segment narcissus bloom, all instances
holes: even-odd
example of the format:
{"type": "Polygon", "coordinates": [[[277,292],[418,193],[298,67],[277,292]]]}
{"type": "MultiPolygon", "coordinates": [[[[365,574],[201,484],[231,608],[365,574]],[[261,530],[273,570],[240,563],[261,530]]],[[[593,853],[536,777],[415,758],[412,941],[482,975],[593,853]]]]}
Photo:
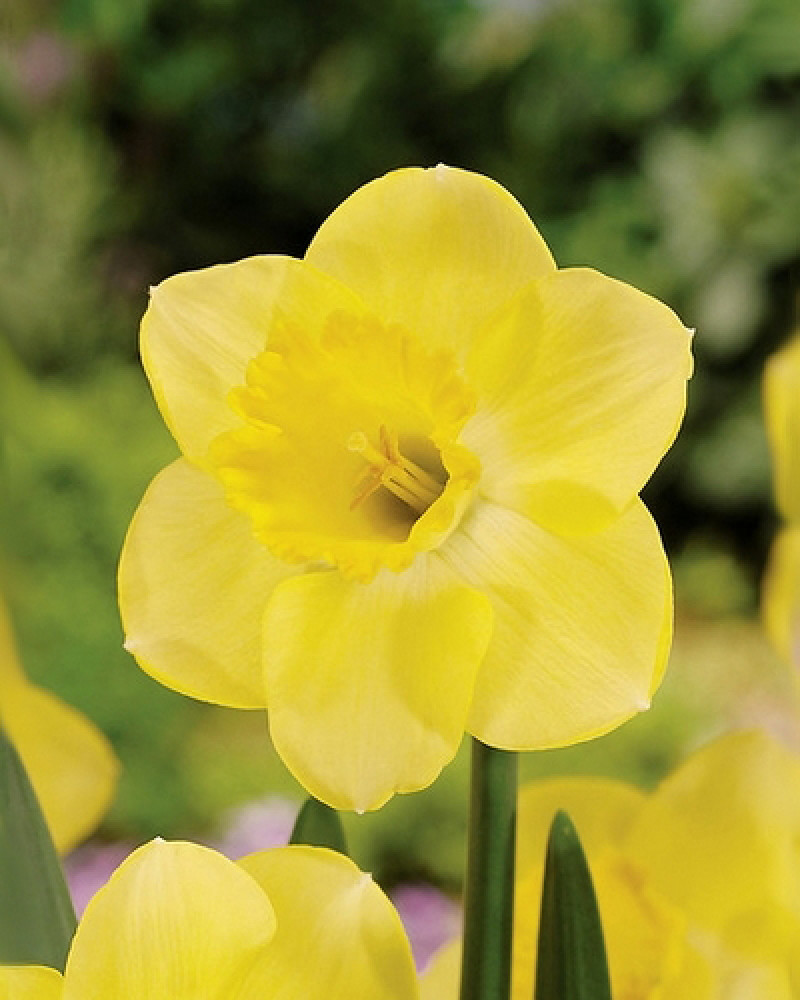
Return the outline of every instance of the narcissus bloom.
{"type": "Polygon", "coordinates": [[[155,397],[184,455],[154,480],[132,522],[120,563],[120,602],[129,650],[152,676],[191,696],[238,707],[268,707],[272,739],[288,767],[315,796],[339,808],[374,809],[395,792],[424,787],[452,757],[465,730],[490,745],[523,750],[567,744],[605,732],[646,707],[664,669],[671,635],[671,585],[657,529],[637,495],[678,430],[690,371],[689,333],[668,307],[622,283],[587,269],[557,270],[544,242],[519,204],[501,187],[482,176],[442,166],[393,172],[356,191],[322,225],[303,260],[265,256],[170,278],[155,288],[142,325],[142,357],[155,397]]]}
{"type": "Polygon", "coordinates": [[[21,758],[36,792],[57,849],[63,853],[75,846],[93,831],[109,807],[116,785],[118,764],[110,745],[102,733],[80,713],[49,692],[29,682],[23,671],[16,653],[8,614],[0,599],[0,720],[21,758]]]}
{"type": "Polygon", "coordinates": [[[800,334],[796,334],[792,341],[768,360],[764,378],[764,402],[767,428],[773,464],[776,500],[778,508],[786,522],[773,543],[764,583],[763,610],[766,627],[775,646],[785,657],[800,667],[800,334]]]}
{"type": "MultiPolygon", "coordinates": [[[[531,783],[521,789],[515,910],[512,1000],[530,1000],[533,990],[544,853],[549,822],[557,809],[566,808],[579,831],[592,872],[605,935],[614,998],[622,1000],[792,1000],[800,983],[800,850],[800,759],[760,731],[730,733],[692,756],[650,795],[619,781],[589,778],[555,779],[531,783]]],[[[439,953],[422,982],[423,1000],[456,1000],[458,993],[458,941],[439,953]]]]}
{"type": "Polygon", "coordinates": [[[235,864],[210,849],[191,844],[154,842],[133,853],[91,901],[79,925],[69,956],[65,974],[41,967],[0,967],[0,996],[5,1000],[274,1000],[415,1000],[418,991],[409,946],[397,914],[376,884],[345,857],[324,849],[296,847],[260,852],[235,864]]]}

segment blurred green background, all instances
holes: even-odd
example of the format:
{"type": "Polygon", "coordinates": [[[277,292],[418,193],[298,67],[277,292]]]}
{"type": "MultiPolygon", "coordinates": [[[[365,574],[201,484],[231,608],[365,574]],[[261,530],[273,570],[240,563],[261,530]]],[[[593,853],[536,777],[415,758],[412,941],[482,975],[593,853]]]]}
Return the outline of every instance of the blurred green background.
{"type": "MultiPolygon", "coordinates": [[[[138,365],[135,335],[149,285],[175,272],[266,251],[301,255],[317,225],[354,188],[393,167],[442,161],[487,173],[508,187],[529,210],[562,265],[592,265],[667,300],[698,333],[690,407],[683,433],[646,491],[675,564],[679,625],[670,677],[651,712],[592,745],[526,757],[524,772],[604,771],[651,785],[689,746],[726,725],[758,720],[793,734],[797,726],[785,674],[762,640],[756,618],[758,580],[775,523],[758,393],[763,361],[795,324],[800,267],[800,6],[796,0],[334,0],[323,7],[285,0],[6,0],[0,15],[0,395],[4,431],[0,569],[28,673],[86,711],[111,736],[124,765],[119,795],[101,837],[208,836],[226,808],[268,794],[302,795],[268,748],[263,717],[200,705],[166,691],[142,675],[122,649],[114,593],[115,564],[127,522],[151,475],[175,455],[138,365]]],[[[463,754],[431,791],[396,800],[379,814],[350,820],[359,860],[387,879],[429,874],[447,883],[460,873],[466,779],[463,754]]]]}

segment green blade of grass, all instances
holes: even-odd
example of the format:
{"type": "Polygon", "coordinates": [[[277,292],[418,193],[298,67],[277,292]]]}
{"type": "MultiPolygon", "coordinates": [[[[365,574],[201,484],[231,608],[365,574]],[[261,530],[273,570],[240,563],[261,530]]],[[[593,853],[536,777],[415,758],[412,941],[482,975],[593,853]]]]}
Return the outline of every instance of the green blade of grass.
{"type": "Polygon", "coordinates": [[[310,796],[299,811],[290,839],[290,844],[303,844],[311,846],[326,847],[348,856],[346,838],[338,811],[310,796]]]}
{"type": "Polygon", "coordinates": [[[576,830],[566,812],[559,811],[554,818],[549,835],[543,884],[534,999],[539,1000],[612,1000],[602,926],[589,868],[576,830]]]}
{"type": "Polygon", "coordinates": [[[34,791],[18,754],[0,724],[0,964],[43,964],[63,971],[76,924],[75,914],[60,863],[34,791]]]}

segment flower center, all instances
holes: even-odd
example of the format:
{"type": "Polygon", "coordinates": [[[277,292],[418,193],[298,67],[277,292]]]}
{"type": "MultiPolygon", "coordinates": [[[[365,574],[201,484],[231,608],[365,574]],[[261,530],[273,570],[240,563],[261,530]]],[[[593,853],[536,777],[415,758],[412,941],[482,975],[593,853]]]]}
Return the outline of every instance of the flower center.
{"type": "Polygon", "coordinates": [[[368,464],[368,468],[359,482],[349,509],[354,510],[381,487],[385,488],[419,514],[424,513],[442,494],[445,486],[411,460],[403,456],[400,451],[397,436],[389,432],[382,424],[379,431],[380,451],[372,446],[364,433],[360,431],[352,433],[347,443],[348,450],[361,454],[368,464]]]}
{"type": "Polygon", "coordinates": [[[458,440],[462,428],[473,412],[474,397],[457,372],[453,357],[443,352],[428,352],[410,333],[367,316],[331,313],[314,333],[278,320],[270,330],[268,348],[249,363],[245,385],[230,392],[230,404],[244,422],[240,428],[220,435],[209,450],[210,464],[225,487],[228,503],[249,515],[257,537],[278,557],[288,562],[326,562],[353,579],[368,580],[383,566],[398,572],[408,567],[417,553],[437,546],[454,529],[480,473],[478,461],[458,440]]]}

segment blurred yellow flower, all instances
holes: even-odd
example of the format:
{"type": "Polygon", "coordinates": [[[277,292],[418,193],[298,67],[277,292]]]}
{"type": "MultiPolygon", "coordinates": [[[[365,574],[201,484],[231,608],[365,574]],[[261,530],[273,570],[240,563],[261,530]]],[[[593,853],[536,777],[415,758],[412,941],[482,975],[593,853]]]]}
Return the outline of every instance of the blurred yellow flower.
{"type": "Polygon", "coordinates": [[[510,749],[550,747],[592,738],[646,708],[664,669],[671,636],[671,584],[657,528],[637,496],[680,426],[690,368],[690,334],[666,306],[626,285],[587,269],[556,270],[548,249],[520,205],[500,186],[480,175],[443,167],[395,171],[359,189],[324,222],[304,259],[259,257],[170,278],[154,289],[142,326],[142,357],[156,400],[184,456],[155,478],[133,520],[120,561],[120,605],[130,652],[158,680],[188,695],[237,707],[268,707],[271,738],[288,767],[315,796],[339,808],[374,809],[395,792],[425,787],[454,755],[465,729],[489,745],[510,749]]]}
{"type": "Polygon", "coordinates": [[[23,672],[16,654],[8,614],[0,600],[0,720],[23,761],[38,798],[57,849],[64,854],[93,831],[109,807],[116,785],[118,764],[110,745],[102,733],[79,712],[52,694],[29,682],[23,672]]]}
{"type": "Polygon", "coordinates": [[[42,967],[0,967],[0,996],[5,1000],[265,1000],[278,996],[283,1000],[416,1000],[417,988],[410,948],[398,916],[377,885],[344,856],[319,848],[296,847],[260,852],[235,864],[210,849],[191,844],[155,841],[134,852],[90,902],[74,938],[65,974],[42,967]]]}
{"type": "Polygon", "coordinates": [[[792,340],[767,361],[764,378],[764,403],[767,429],[772,457],[777,507],[787,523],[779,532],[773,544],[764,581],[762,600],[762,610],[767,631],[776,648],[789,660],[800,668],[800,334],[796,334],[792,340]]]}
{"type": "MultiPolygon", "coordinates": [[[[543,863],[548,826],[557,808],[567,809],[579,831],[592,872],[602,918],[615,1000],[791,1000],[800,986],[800,759],[760,731],[730,733],[691,756],[649,796],[620,781],[580,777],[538,781],[524,786],[520,796],[512,1000],[531,1000],[533,989],[543,863]]],[[[453,942],[437,955],[423,979],[422,1000],[456,1000],[459,942],[453,942]]]]}
{"type": "Polygon", "coordinates": [[[797,333],[785,346],[770,357],[765,368],[764,381],[764,401],[767,429],[773,463],[776,499],[779,510],[787,521],[800,524],[800,333],[797,333]]]}

